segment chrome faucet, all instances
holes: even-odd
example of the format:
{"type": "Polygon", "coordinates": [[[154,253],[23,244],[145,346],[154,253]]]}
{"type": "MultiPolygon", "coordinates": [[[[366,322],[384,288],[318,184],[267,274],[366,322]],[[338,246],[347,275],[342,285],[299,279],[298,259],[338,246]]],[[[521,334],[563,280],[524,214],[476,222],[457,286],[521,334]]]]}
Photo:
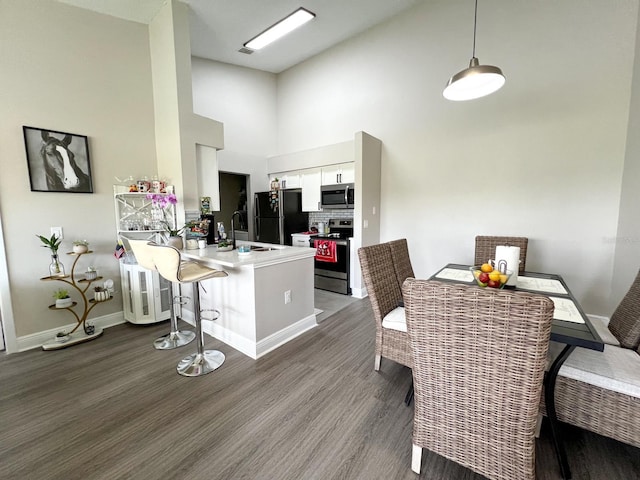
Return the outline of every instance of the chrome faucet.
{"type": "Polygon", "coordinates": [[[236,249],[236,245],[235,226],[234,219],[237,214],[239,216],[243,213],[240,211],[234,211],[231,218],[232,242],[232,249],[234,250],[236,249]]]}

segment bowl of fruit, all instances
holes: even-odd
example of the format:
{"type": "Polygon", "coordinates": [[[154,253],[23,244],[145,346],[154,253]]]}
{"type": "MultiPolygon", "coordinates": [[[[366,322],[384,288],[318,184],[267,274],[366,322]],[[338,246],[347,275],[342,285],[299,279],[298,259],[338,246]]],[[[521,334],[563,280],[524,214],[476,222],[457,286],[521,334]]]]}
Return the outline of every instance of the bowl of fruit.
{"type": "Polygon", "coordinates": [[[486,287],[500,289],[504,287],[513,272],[511,270],[507,270],[504,272],[494,268],[489,262],[478,266],[469,267],[478,285],[483,288],[486,287]]]}

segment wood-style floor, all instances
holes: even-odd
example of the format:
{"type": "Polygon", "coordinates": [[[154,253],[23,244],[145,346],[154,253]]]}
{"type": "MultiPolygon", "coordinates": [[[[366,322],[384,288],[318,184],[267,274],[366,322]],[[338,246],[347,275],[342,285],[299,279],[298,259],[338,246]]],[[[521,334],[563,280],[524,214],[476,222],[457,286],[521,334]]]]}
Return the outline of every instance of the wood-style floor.
{"type": "MultiPolygon", "coordinates": [[[[100,339],[57,351],[34,350],[0,358],[0,479],[116,480],[229,479],[293,480],[306,479],[481,479],[465,468],[425,451],[420,478],[410,470],[412,418],[413,409],[402,404],[410,381],[410,371],[384,359],[380,373],[373,370],[374,329],[368,299],[352,303],[300,337],[256,362],[207,336],[207,347],[220,349],[228,356],[223,367],[201,378],[180,377],[174,368],[181,358],[196,348],[192,345],[169,351],[155,351],[151,341],[169,330],[167,322],[150,326],[122,325],[107,329],[100,339]]],[[[640,450],[566,425],[568,453],[575,479],[629,480],[640,478],[640,450]]],[[[537,444],[538,479],[560,479],[548,430],[544,426],[537,444]]]]}

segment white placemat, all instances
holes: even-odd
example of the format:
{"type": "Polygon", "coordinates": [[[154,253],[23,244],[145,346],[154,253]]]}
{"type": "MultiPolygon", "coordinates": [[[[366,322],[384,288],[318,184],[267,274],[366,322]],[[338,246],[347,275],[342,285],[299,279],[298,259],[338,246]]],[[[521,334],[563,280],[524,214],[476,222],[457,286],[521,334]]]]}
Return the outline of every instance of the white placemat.
{"type": "Polygon", "coordinates": [[[568,321],[576,323],[584,323],[584,319],[580,313],[572,300],[565,298],[553,297],[549,297],[554,303],[555,308],[553,317],[554,319],[568,321]]]}
{"type": "Polygon", "coordinates": [[[466,282],[470,282],[474,281],[473,274],[468,270],[464,270],[452,268],[444,268],[434,277],[438,278],[457,281],[466,282]]]}
{"type": "Polygon", "coordinates": [[[560,281],[552,279],[548,279],[523,276],[518,276],[517,281],[517,288],[521,288],[534,291],[538,291],[547,293],[564,294],[568,294],[568,293],[560,281]]]}

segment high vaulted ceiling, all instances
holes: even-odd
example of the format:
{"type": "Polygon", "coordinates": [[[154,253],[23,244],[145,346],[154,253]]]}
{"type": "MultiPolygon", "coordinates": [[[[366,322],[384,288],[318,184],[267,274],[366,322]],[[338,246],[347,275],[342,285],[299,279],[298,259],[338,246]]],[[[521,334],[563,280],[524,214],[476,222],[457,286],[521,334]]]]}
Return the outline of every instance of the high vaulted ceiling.
{"type": "MultiPolygon", "coordinates": [[[[283,71],[363,31],[380,23],[406,9],[425,0],[179,0],[190,6],[191,51],[193,55],[223,62],[276,73],[283,71]],[[299,7],[303,7],[316,14],[316,18],[296,31],[259,51],[249,54],[237,52],[247,41],[299,7]]],[[[65,3],[128,20],[148,24],[167,0],[57,0],[65,3]]]]}

